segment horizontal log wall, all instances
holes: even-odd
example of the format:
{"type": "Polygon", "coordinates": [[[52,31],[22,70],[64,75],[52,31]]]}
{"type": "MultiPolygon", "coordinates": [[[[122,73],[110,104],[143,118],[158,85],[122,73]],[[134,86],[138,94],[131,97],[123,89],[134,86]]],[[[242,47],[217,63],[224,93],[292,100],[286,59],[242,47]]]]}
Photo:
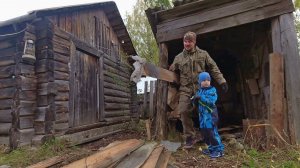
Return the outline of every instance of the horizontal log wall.
{"type": "Polygon", "coordinates": [[[132,96],[130,82],[130,69],[123,63],[117,63],[110,59],[104,56],[104,70],[103,68],[104,76],[104,103],[105,111],[104,113],[105,121],[109,122],[128,121],[131,117],[132,96]]]}
{"type": "Polygon", "coordinates": [[[38,39],[37,52],[37,58],[36,69],[38,80],[38,99],[37,103],[38,107],[37,114],[35,120],[35,130],[37,135],[59,134],[63,134],[69,127],[68,123],[69,115],[69,84],[70,72],[69,68],[70,56],[70,40],[68,35],[64,32],[58,30],[53,24],[46,20],[37,23],[39,29],[37,35],[38,39]]]}
{"type": "Polygon", "coordinates": [[[36,41],[35,28],[30,25],[25,25],[24,31],[18,34],[8,36],[0,40],[0,111],[0,144],[9,144],[13,148],[31,143],[34,135],[33,122],[36,109],[36,92],[37,88],[36,83],[36,79],[34,65],[34,61],[29,61],[25,58],[22,58],[25,44],[28,39],[36,41]]]}

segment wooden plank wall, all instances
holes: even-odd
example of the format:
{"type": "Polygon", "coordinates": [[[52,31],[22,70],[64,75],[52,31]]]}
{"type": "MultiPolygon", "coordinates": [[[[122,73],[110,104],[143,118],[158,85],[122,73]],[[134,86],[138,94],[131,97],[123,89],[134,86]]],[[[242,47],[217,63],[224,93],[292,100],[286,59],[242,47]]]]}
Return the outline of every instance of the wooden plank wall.
{"type": "Polygon", "coordinates": [[[37,81],[38,85],[38,97],[37,104],[38,108],[35,120],[35,131],[36,135],[48,135],[54,133],[62,133],[69,128],[68,122],[69,110],[69,72],[70,52],[70,40],[68,35],[54,27],[51,23],[45,20],[37,24],[37,32],[38,44],[36,47],[37,52],[37,56],[36,71],[38,79],[37,81]]]}
{"type": "Polygon", "coordinates": [[[254,26],[256,31],[253,35],[253,39],[254,39],[244,52],[241,53],[240,62],[237,66],[238,66],[238,86],[241,90],[241,96],[243,100],[243,104],[244,108],[245,118],[254,119],[267,119],[270,105],[269,98],[269,91],[270,87],[269,76],[269,57],[271,42],[271,37],[266,33],[269,29],[269,27],[264,27],[254,26]]]}
{"type": "Polygon", "coordinates": [[[59,15],[54,15],[49,18],[53,23],[61,29],[74,35],[74,36],[90,45],[100,49],[100,50],[109,55],[111,59],[115,61],[115,60],[120,59],[119,55],[120,43],[118,40],[117,36],[110,24],[104,12],[101,10],[90,9],[92,10],[79,11],[81,12],[64,13],[59,15]],[[117,55],[113,53],[118,53],[117,55]]]}
{"type": "Polygon", "coordinates": [[[72,34],[80,40],[104,53],[104,56],[99,58],[99,66],[102,70],[100,68],[100,82],[103,82],[103,89],[104,94],[99,96],[103,96],[104,102],[100,102],[100,108],[104,108],[102,114],[100,111],[100,120],[111,122],[127,121],[130,119],[131,113],[135,107],[133,104],[135,103],[132,96],[137,93],[133,91],[135,86],[130,86],[130,76],[132,69],[125,63],[121,62],[120,55],[120,43],[115,32],[113,30],[104,12],[100,10],[91,10],[87,11],[83,11],[57,15],[49,17],[53,23],[61,29],[66,31],[72,34]]]}
{"type": "Polygon", "coordinates": [[[300,142],[300,124],[299,120],[300,115],[299,110],[300,112],[300,96],[299,98],[300,92],[299,85],[300,81],[299,68],[300,64],[299,57],[299,50],[297,44],[297,40],[295,27],[294,22],[293,13],[288,13],[272,19],[272,32],[273,52],[279,53],[283,56],[284,62],[285,83],[285,87],[286,95],[285,93],[286,106],[287,114],[285,114],[287,124],[287,128],[289,133],[291,142],[295,144],[300,142]]]}

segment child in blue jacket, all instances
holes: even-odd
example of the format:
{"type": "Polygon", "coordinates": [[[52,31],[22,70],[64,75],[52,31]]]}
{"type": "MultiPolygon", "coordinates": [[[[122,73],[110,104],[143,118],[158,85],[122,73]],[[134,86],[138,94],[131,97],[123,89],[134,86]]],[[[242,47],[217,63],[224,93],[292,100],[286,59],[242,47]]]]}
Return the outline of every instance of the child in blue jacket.
{"type": "Polygon", "coordinates": [[[204,142],[208,145],[208,149],[203,150],[202,152],[207,155],[210,155],[211,158],[217,158],[223,156],[224,149],[224,145],[222,144],[221,139],[218,133],[217,127],[218,117],[218,112],[215,104],[217,100],[217,93],[215,87],[214,87],[210,85],[211,79],[210,75],[206,72],[203,72],[198,75],[198,78],[199,88],[194,97],[194,104],[198,106],[199,119],[200,123],[200,129],[201,133],[204,138],[204,142]]]}

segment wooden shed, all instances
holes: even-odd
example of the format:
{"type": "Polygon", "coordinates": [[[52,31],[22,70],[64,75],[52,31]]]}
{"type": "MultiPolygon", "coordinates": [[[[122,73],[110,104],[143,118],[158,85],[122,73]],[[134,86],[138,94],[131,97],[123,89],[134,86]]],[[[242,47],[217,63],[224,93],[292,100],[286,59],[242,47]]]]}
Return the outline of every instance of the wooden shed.
{"type": "MultiPolygon", "coordinates": [[[[224,75],[229,85],[229,92],[224,94],[216,83],[212,83],[218,88],[219,99],[217,105],[219,109],[221,121],[221,126],[242,124],[242,122],[270,124],[276,128],[284,138],[294,143],[300,141],[300,73],[299,55],[293,15],[294,8],[292,0],[222,0],[180,1],[174,0],[175,7],[171,9],[165,10],[158,8],[150,9],[146,10],[147,17],[151,25],[160,49],[160,67],[167,68],[173,61],[175,56],[182,51],[183,47],[182,37],[188,31],[194,31],[197,35],[197,45],[208,52],[218,65],[221,71],[224,75]]],[[[168,84],[159,80],[157,110],[158,119],[157,124],[160,128],[159,134],[162,138],[166,138],[166,120],[168,84]]]]}
{"type": "Polygon", "coordinates": [[[123,123],[129,121],[134,113],[133,108],[136,91],[135,85],[130,85],[130,76],[132,69],[126,62],[128,56],[137,54],[115,3],[110,1],[108,2],[71,6],[33,11],[24,16],[0,23],[0,144],[8,144],[12,147],[41,142],[49,137],[63,137],[69,139],[75,143],[87,142],[120,131],[124,128],[123,123]]]}

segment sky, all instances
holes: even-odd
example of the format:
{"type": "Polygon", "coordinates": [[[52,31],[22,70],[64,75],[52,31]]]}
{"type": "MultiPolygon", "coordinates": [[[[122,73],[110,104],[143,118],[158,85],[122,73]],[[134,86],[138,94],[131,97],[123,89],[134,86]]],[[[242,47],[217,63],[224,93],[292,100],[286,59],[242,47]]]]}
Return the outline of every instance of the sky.
{"type": "MultiPolygon", "coordinates": [[[[6,1],[1,1],[0,12],[0,21],[4,21],[10,19],[23,15],[24,15],[33,10],[49,8],[55,7],[59,7],[73,5],[91,3],[104,2],[110,0],[4,0],[6,1]]],[[[130,12],[132,10],[136,0],[113,0],[111,1],[115,1],[123,19],[125,19],[125,15],[126,11],[130,12]]]]}

